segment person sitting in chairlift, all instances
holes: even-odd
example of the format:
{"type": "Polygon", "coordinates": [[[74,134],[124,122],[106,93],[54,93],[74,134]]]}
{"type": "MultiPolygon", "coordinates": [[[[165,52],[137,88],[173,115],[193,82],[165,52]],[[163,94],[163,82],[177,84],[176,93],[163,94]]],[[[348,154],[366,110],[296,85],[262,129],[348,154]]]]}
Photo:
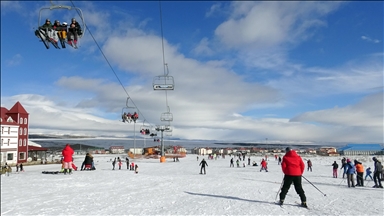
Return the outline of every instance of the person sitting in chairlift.
{"type": "Polygon", "coordinates": [[[133,120],[136,124],[136,121],[139,117],[137,113],[138,112],[134,112],[133,116],[132,117],[133,120]]]}
{"type": "Polygon", "coordinates": [[[122,116],[122,120],[123,122],[127,121],[127,115],[125,111],[122,116]]]}

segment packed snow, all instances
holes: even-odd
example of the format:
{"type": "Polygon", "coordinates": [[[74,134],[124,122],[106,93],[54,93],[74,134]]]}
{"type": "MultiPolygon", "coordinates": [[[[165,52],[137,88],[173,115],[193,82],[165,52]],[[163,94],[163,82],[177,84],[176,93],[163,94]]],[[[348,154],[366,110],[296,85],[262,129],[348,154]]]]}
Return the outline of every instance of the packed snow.
{"type": "MultiPolygon", "coordinates": [[[[42,174],[42,171],[59,171],[62,164],[52,164],[28,166],[24,166],[25,172],[15,173],[15,167],[9,176],[1,175],[1,215],[8,215],[289,215],[383,215],[384,200],[383,195],[384,190],[379,188],[372,188],[374,182],[370,179],[364,182],[364,187],[348,188],[346,180],[342,178],[342,173],[338,172],[338,178],[332,178],[332,164],[335,160],[341,168],[340,161],[342,157],[303,156],[304,161],[310,158],[313,164],[313,172],[305,171],[304,175],[312,184],[303,179],[303,185],[307,198],[308,209],[297,206],[300,200],[292,185],[282,207],[276,204],[283,176],[281,169],[274,157],[269,157],[268,162],[268,172],[260,172],[260,166],[248,166],[248,160],[240,161],[240,167],[230,167],[230,157],[208,160],[207,156],[199,156],[191,154],[184,158],[180,158],[180,162],[175,162],[171,159],[167,159],[166,163],[160,163],[158,159],[132,159],[139,167],[139,172],[129,171],[124,162],[121,170],[112,170],[111,159],[119,156],[125,160],[126,155],[94,155],[96,171],[74,171],[72,175],[56,174],[42,174]],[[199,174],[200,170],[199,164],[204,157],[207,162],[206,175],[199,174]]],[[[373,168],[373,163],[370,156],[349,157],[362,161],[365,169],[369,167],[373,168]]],[[[84,156],[74,156],[76,165],[80,167],[84,156]]],[[[259,164],[263,156],[251,156],[251,165],[254,160],[259,164]]]]}

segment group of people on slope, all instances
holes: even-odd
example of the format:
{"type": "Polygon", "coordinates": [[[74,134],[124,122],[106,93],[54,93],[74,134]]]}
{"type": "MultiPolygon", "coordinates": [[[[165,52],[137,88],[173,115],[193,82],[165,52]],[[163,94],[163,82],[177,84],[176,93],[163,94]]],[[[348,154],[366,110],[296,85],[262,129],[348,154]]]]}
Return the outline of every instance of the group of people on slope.
{"type": "Polygon", "coordinates": [[[78,37],[82,35],[83,33],[80,25],[76,20],[75,18],[72,18],[68,29],[68,25],[66,22],[60,23],[59,19],[54,21],[53,25],[50,20],[51,19],[46,19],[45,23],[41,26],[35,32],[36,35],[40,35],[41,39],[46,39],[45,35],[46,36],[48,36],[51,41],[57,44],[58,40],[67,40],[68,44],[72,45],[72,40],[75,45],[76,45],[78,40],[78,37]]]}
{"type": "MultiPolygon", "coordinates": [[[[343,178],[347,175],[347,181],[348,187],[363,186],[364,186],[364,181],[368,177],[369,177],[373,180],[375,184],[372,188],[383,188],[381,181],[383,169],[383,167],[380,161],[375,157],[372,158],[374,165],[373,179],[371,175],[372,172],[370,167],[367,168],[365,177],[363,179],[364,173],[364,167],[362,163],[356,160],[355,159],[353,164],[352,162],[349,158],[347,159],[344,157],[341,161],[342,165],[340,169],[343,169],[343,178]],[[354,178],[354,174],[356,174],[356,180],[357,184],[355,184],[354,178]]],[[[337,179],[337,171],[338,165],[335,160],[333,164],[332,163],[333,169],[333,177],[337,179]]]]}
{"type": "MultiPolygon", "coordinates": [[[[126,163],[127,169],[129,169],[131,171],[135,171],[136,175],[138,172],[138,165],[133,162],[132,160],[131,164],[128,157],[126,157],[126,163]]],[[[119,157],[115,157],[113,161],[112,162],[112,170],[115,170],[116,163],[118,165],[118,169],[121,170],[122,166],[122,159],[119,157]]]]}
{"type": "Polygon", "coordinates": [[[122,121],[125,122],[131,123],[133,120],[135,124],[136,122],[136,121],[139,117],[138,113],[136,112],[133,113],[135,114],[131,114],[129,111],[128,113],[124,112],[122,116],[122,121]]]}

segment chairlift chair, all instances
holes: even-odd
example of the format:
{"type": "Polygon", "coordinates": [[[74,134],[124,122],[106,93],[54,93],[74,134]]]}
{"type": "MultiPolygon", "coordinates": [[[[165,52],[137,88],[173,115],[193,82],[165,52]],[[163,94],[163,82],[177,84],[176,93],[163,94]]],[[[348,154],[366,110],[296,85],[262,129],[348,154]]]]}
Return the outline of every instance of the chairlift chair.
{"type": "Polygon", "coordinates": [[[166,125],[165,128],[165,130],[163,131],[168,132],[172,132],[173,130],[171,125],[166,125]]]}
{"type": "Polygon", "coordinates": [[[162,121],[173,121],[173,114],[169,112],[164,112],[166,113],[162,113],[160,119],[162,121]]]}
{"type": "Polygon", "coordinates": [[[147,125],[145,125],[145,121],[144,119],[143,124],[144,125],[140,126],[140,132],[144,130],[145,131],[147,131],[148,129],[149,133],[145,133],[144,135],[150,135],[152,130],[151,131],[151,127],[147,125]]]}
{"type": "MultiPolygon", "coordinates": [[[[137,108],[132,106],[129,106],[129,101],[130,97],[128,97],[126,102],[126,106],[122,108],[122,112],[121,115],[123,118],[124,113],[127,114],[129,113],[133,115],[136,111],[137,114],[137,108]]],[[[132,118],[130,122],[134,120],[132,118]]],[[[123,121],[124,123],[124,120],[123,121]]]]}
{"type": "Polygon", "coordinates": [[[172,76],[164,75],[160,75],[162,76],[158,76],[154,77],[153,82],[153,89],[156,90],[174,90],[174,78],[172,76]]]}
{"type": "Polygon", "coordinates": [[[167,112],[162,113],[160,119],[162,121],[169,121],[167,122],[173,121],[173,115],[170,111],[169,105],[167,108],[167,112]]]}
{"type": "MultiPolygon", "coordinates": [[[[57,44],[50,40],[50,38],[46,35],[40,32],[39,28],[41,25],[41,20],[42,12],[48,10],[54,10],[61,9],[74,10],[78,13],[75,13],[80,17],[83,34],[77,36],[80,38],[83,36],[86,29],[86,27],[83,14],[80,8],[70,6],[58,5],[53,5],[49,7],[44,7],[40,9],[39,13],[37,30],[36,30],[35,34],[44,44],[47,49],[49,49],[49,43],[51,43],[56,47],[54,48],[60,49],[57,44]]],[[[59,37],[60,41],[62,41],[62,43],[64,43],[63,39],[59,37]]],[[[63,46],[64,49],[65,47],[65,45],[61,45],[63,46]]]]}

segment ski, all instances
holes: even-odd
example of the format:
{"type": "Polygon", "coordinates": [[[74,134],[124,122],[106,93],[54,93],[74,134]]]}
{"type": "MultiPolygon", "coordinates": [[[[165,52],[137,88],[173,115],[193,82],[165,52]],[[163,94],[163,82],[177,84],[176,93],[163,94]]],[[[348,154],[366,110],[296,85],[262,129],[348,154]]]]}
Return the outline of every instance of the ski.
{"type": "Polygon", "coordinates": [[[307,207],[300,205],[302,204],[298,202],[294,202],[296,203],[298,207],[304,208],[310,210],[310,209],[307,205],[307,207]]]}

